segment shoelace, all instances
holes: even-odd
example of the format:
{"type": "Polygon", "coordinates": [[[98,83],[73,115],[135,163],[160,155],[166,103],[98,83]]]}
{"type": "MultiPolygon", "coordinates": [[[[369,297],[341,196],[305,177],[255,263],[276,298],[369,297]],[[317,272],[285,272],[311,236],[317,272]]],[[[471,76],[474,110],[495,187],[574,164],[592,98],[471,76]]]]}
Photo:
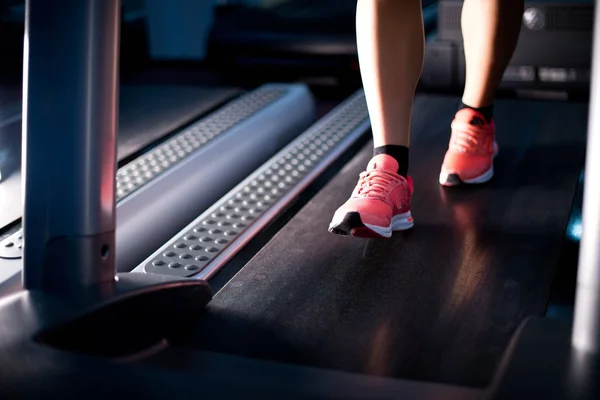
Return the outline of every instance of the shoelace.
{"type": "Polygon", "coordinates": [[[375,169],[374,170],[362,172],[359,177],[359,187],[357,194],[366,196],[383,195],[390,184],[398,179],[396,175],[388,171],[375,169]]]}
{"type": "Polygon", "coordinates": [[[452,150],[460,152],[474,153],[478,151],[478,147],[481,137],[482,129],[469,123],[459,122],[453,122],[451,126],[452,134],[450,144],[452,150]]]}

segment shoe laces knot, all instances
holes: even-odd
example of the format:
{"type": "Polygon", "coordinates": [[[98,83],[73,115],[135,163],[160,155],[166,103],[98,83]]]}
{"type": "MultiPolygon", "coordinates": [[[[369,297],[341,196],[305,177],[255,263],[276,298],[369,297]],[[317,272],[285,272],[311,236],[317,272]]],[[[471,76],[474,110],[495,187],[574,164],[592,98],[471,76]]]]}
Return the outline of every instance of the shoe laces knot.
{"type": "Polygon", "coordinates": [[[475,154],[480,152],[482,149],[482,145],[486,143],[486,139],[484,130],[475,125],[465,122],[454,121],[451,125],[452,133],[449,146],[452,151],[458,152],[475,154]]]}
{"type": "Polygon", "coordinates": [[[357,194],[364,196],[375,196],[379,197],[385,195],[386,191],[388,191],[392,184],[396,183],[398,180],[397,176],[391,172],[375,169],[376,170],[366,171],[361,173],[359,178],[357,194]]]}

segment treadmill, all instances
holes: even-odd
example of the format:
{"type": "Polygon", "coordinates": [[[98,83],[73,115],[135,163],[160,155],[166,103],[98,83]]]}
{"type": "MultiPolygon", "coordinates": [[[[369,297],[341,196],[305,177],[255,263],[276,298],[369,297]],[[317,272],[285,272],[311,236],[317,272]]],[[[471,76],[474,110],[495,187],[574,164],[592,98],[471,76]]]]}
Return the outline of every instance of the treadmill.
{"type": "MultiPolygon", "coordinates": [[[[26,168],[23,289],[0,300],[1,395],[24,397],[59,396],[102,398],[107,396],[257,398],[400,398],[433,399],[598,398],[598,259],[596,227],[600,225],[597,170],[599,146],[595,113],[589,115],[589,138],[586,142],[588,102],[504,98],[497,103],[499,150],[496,179],[485,186],[459,191],[440,188],[435,179],[443,153],[448,122],[459,101],[454,95],[418,94],[413,115],[413,159],[428,160],[410,169],[418,185],[414,201],[415,229],[386,241],[358,240],[330,235],[326,229],[332,211],[346,198],[370,154],[368,119],[363,92],[358,91],[297,137],[152,254],[131,273],[114,273],[115,197],[100,195],[116,188],[114,165],[104,162],[115,154],[114,138],[100,131],[89,136],[102,144],[103,155],[87,161],[95,165],[86,172],[95,194],[74,185],[64,197],[73,207],[53,207],[58,219],[44,219],[38,199],[47,193],[39,184],[51,172],[26,168]],[[542,318],[587,148],[583,218],[584,222],[574,321],[542,318]],[[86,229],[58,223],[66,218],[87,221],[86,229]],[[241,269],[235,265],[248,247],[255,247],[241,269]],[[82,198],[97,212],[83,219],[82,198]],[[309,191],[319,192],[297,208],[294,203],[309,191]],[[266,245],[258,247],[262,234],[270,232],[266,245]],[[313,186],[324,176],[320,191],[313,186]]],[[[34,123],[27,128],[27,157],[44,147],[44,129],[34,123]]],[[[116,2],[90,1],[76,9],[84,15],[88,6],[113,21],[116,2]]],[[[97,91],[98,112],[114,112],[116,93],[97,91]]],[[[29,24],[37,23],[35,9],[48,3],[30,0],[29,24]]],[[[591,110],[597,108],[597,81],[592,82],[591,110]]],[[[114,28],[97,37],[115,45],[114,28]]],[[[85,157],[85,143],[70,153],[73,158],[85,157]]],[[[50,163],[50,168],[73,174],[60,163],[50,163]]],[[[28,110],[35,113],[36,96],[28,98],[28,110]]],[[[75,131],[63,130],[64,141],[77,137],[75,131]]],[[[30,43],[41,38],[31,30],[30,43]]],[[[111,51],[105,51],[103,60],[111,60],[111,51]]],[[[600,53],[597,39],[593,54],[600,53]]],[[[35,66],[34,52],[28,61],[35,66]]]]}

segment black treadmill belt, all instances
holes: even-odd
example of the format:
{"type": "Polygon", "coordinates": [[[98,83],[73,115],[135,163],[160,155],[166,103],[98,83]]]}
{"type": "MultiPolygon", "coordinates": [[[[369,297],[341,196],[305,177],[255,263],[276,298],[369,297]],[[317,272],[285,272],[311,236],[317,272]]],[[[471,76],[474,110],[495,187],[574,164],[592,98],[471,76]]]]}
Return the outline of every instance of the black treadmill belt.
{"type": "Polygon", "coordinates": [[[118,160],[122,160],[134,154],[169,133],[204,114],[240,93],[240,90],[232,88],[209,88],[186,86],[127,85],[120,88],[120,115],[118,141],[118,160]]]}
{"type": "Polygon", "coordinates": [[[587,104],[516,101],[498,101],[496,105],[497,132],[500,148],[494,180],[482,188],[442,189],[436,181],[449,136],[449,124],[459,104],[458,99],[433,96],[419,96],[415,106],[410,171],[417,185],[412,208],[416,226],[411,233],[395,233],[390,240],[367,240],[335,236],[326,231],[332,214],[348,197],[372,154],[368,145],[217,294],[192,335],[182,339],[180,345],[279,361],[354,372],[478,387],[487,384],[517,325],[529,315],[543,315],[585,150],[587,104]]]}

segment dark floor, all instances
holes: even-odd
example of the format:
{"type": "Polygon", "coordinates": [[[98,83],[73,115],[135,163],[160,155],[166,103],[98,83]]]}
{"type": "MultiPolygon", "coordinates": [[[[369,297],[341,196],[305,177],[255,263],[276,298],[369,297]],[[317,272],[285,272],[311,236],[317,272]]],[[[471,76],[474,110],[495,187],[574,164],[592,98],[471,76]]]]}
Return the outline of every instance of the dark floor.
{"type": "Polygon", "coordinates": [[[353,160],[276,235],[267,246],[217,294],[193,333],[176,341],[177,345],[330,369],[478,387],[487,385],[505,348],[519,323],[531,315],[544,315],[584,154],[588,104],[520,101],[498,101],[496,115],[500,153],[496,161],[496,178],[486,186],[470,189],[442,189],[436,182],[448,138],[448,124],[458,105],[458,99],[429,96],[416,99],[410,169],[417,186],[412,208],[417,225],[411,233],[395,234],[391,240],[364,240],[332,236],[326,229],[334,210],[346,199],[371,155],[369,145],[353,160]]]}

